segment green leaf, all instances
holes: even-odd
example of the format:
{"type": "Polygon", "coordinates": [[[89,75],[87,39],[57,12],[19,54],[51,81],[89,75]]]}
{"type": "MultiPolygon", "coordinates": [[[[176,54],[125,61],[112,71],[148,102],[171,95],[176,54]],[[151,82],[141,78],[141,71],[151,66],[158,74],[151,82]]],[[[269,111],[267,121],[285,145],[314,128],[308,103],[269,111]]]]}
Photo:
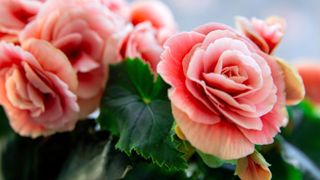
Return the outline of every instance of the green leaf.
{"type": "Polygon", "coordinates": [[[103,129],[108,130],[115,135],[119,135],[119,140],[116,147],[130,155],[133,149],[137,153],[147,159],[152,159],[152,161],[160,166],[164,166],[169,168],[178,170],[186,168],[186,162],[183,157],[182,153],[177,150],[177,145],[171,136],[170,131],[174,120],[171,111],[170,101],[168,100],[167,93],[168,87],[159,76],[155,77],[150,71],[149,66],[138,59],[129,59],[119,64],[111,66],[110,73],[111,74],[103,100],[101,110],[101,114],[98,121],[103,129]]]}
{"type": "Polygon", "coordinates": [[[206,165],[212,168],[216,168],[221,167],[224,163],[224,161],[212,155],[207,154],[203,153],[202,152],[198,150],[197,152],[203,161],[206,165]]]}
{"type": "Polygon", "coordinates": [[[66,158],[70,151],[71,147],[69,140],[69,137],[61,134],[62,135],[56,135],[47,139],[41,138],[35,140],[27,138],[23,138],[17,135],[11,137],[4,146],[4,148],[1,154],[2,174],[5,179],[12,179],[27,180],[32,179],[36,180],[41,179],[45,179],[48,177],[55,179],[60,171],[61,168],[66,158]]]}
{"type": "Polygon", "coordinates": [[[63,180],[71,180],[75,179],[79,180],[96,179],[107,179],[114,180],[123,178],[126,174],[131,168],[130,161],[126,155],[114,149],[114,145],[112,142],[112,138],[110,138],[108,142],[103,141],[98,143],[85,143],[79,144],[69,158],[64,166],[63,170],[58,179],[63,180]]]}
{"type": "Polygon", "coordinates": [[[52,136],[44,138],[33,139],[21,137],[17,135],[11,137],[6,141],[0,141],[1,164],[0,179],[36,180],[45,179],[91,179],[118,179],[123,177],[127,172],[131,162],[126,154],[119,151],[115,150],[113,141],[109,138],[109,134],[106,131],[100,132],[95,131],[96,122],[92,120],[86,120],[78,123],[76,129],[72,132],[56,134],[52,136]]]}
{"type": "MultiPolygon", "coordinates": [[[[272,165],[269,168],[272,173],[272,179],[275,180],[299,180],[303,179],[303,173],[299,171],[300,170],[296,168],[290,164],[284,161],[282,157],[281,153],[278,148],[272,148],[273,149],[268,149],[270,150],[262,155],[266,158],[265,159],[272,165]]],[[[277,142],[274,144],[278,145],[275,147],[278,147],[279,144],[277,142]]]]}
{"type": "Polygon", "coordinates": [[[164,180],[168,179],[177,180],[184,180],[188,179],[184,171],[177,171],[179,172],[173,171],[168,171],[167,169],[161,168],[160,168],[156,165],[151,163],[141,162],[137,162],[133,168],[127,175],[124,179],[127,180],[164,180]]]}
{"type": "Polygon", "coordinates": [[[2,138],[12,133],[11,126],[10,128],[9,122],[7,118],[3,108],[0,105],[0,138],[2,138]]]}
{"type": "Polygon", "coordinates": [[[283,138],[280,136],[278,136],[278,139],[280,142],[282,150],[282,156],[285,161],[290,164],[294,166],[299,168],[302,172],[304,172],[309,175],[316,179],[320,179],[320,170],[312,160],[303,152],[293,145],[289,143],[283,138]]]}
{"type": "Polygon", "coordinates": [[[307,102],[309,101],[304,101],[304,102],[290,109],[290,115],[291,123],[293,124],[291,128],[291,133],[285,134],[285,138],[289,143],[293,145],[305,154],[311,159],[313,160],[316,165],[320,168],[320,144],[319,137],[316,135],[319,134],[320,126],[320,117],[313,113],[316,110],[309,111],[305,109],[314,109],[316,108],[307,102]]]}

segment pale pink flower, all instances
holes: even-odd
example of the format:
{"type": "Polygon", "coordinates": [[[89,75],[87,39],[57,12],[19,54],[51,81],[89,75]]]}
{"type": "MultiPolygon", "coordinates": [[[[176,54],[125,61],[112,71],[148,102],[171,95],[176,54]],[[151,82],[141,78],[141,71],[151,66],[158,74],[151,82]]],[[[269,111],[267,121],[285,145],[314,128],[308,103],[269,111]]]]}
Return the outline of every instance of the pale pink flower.
{"type": "Polygon", "coordinates": [[[106,55],[108,62],[112,63],[119,62],[128,58],[139,58],[150,64],[151,68],[156,72],[156,67],[160,59],[160,54],[162,53],[163,49],[162,45],[159,41],[158,32],[149,22],[145,22],[139,24],[134,27],[130,25],[123,31],[119,33],[115,34],[109,39],[108,44],[108,49],[106,55]]]}
{"type": "Polygon", "coordinates": [[[160,1],[156,0],[150,0],[146,1],[140,0],[141,1],[136,1],[131,4],[130,9],[130,20],[133,25],[136,25],[143,22],[149,21],[152,25],[155,28],[159,31],[159,35],[161,43],[164,43],[165,40],[174,33],[176,32],[176,24],[173,15],[168,7],[160,1]]]}
{"type": "Polygon", "coordinates": [[[275,17],[270,17],[265,20],[261,20],[256,18],[252,18],[251,21],[243,17],[238,17],[236,22],[239,28],[244,34],[245,35],[258,45],[261,50],[267,53],[271,54],[283,38],[285,29],[285,20],[281,18],[275,17]]]}
{"type": "Polygon", "coordinates": [[[129,6],[127,2],[124,0],[100,0],[100,2],[104,5],[110,10],[121,17],[127,20],[129,19],[130,14],[129,10],[129,6]]]}
{"type": "Polygon", "coordinates": [[[11,124],[12,128],[20,135],[25,136],[37,137],[42,135],[46,136],[54,133],[73,130],[78,119],[79,107],[77,103],[77,99],[74,93],[77,88],[77,81],[76,74],[66,56],[60,51],[45,41],[32,39],[23,42],[22,47],[15,46],[4,42],[0,42],[0,103],[4,108],[11,124]]]}
{"type": "Polygon", "coordinates": [[[41,3],[36,1],[26,0],[0,0],[0,16],[1,14],[0,23],[0,41],[5,41],[15,43],[19,42],[18,41],[18,35],[21,30],[30,22],[37,13],[41,7],[41,3]]]}
{"type": "Polygon", "coordinates": [[[124,23],[123,19],[118,17],[98,1],[92,0],[50,0],[46,2],[36,18],[31,24],[29,24],[21,34],[20,39],[22,42],[30,38],[35,38],[48,41],[66,54],[77,74],[79,86],[76,93],[78,97],[78,102],[80,105],[82,117],[86,116],[98,107],[108,78],[108,67],[103,56],[105,52],[107,39],[114,33],[120,30],[124,23]]]}
{"type": "MultiPolygon", "coordinates": [[[[211,154],[223,159],[237,159],[253,153],[256,144],[262,145],[272,143],[274,137],[287,122],[287,115],[285,109],[286,91],[288,95],[286,84],[287,80],[296,76],[286,78],[284,70],[291,70],[287,66],[283,66],[278,63],[278,59],[263,52],[251,41],[231,28],[222,24],[212,23],[201,26],[193,31],[180,33],[168,39],[164,46],[165,49],[161,56],[161,60],[157,68],[158,72],[172,87],[169,91],[169,95],[172,105],[173,114],[178,125],[187,140],[195,147],[204,153],[211,154]]],[[[302,97],[292,97],[298,103],[302,97]]]]}

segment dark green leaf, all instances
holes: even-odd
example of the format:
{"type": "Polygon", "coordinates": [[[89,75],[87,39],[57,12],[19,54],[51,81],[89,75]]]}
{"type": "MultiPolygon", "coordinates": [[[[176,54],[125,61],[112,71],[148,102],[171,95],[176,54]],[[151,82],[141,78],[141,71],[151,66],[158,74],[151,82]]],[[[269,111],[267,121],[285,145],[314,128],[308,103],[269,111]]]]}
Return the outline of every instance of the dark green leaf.
{"type": "Polygon", "coordinates": [[[99,118],[99,122],[102,128],[110,131],[115,135],[119,135],[119,140],[116,147],[128,154],[133,150],[145,158],[149,159],[161,166],[165,166],[169,168],[178,169],[183,169],[187,166],[185,160],[182,158],[183,154],[178,151],[175,141],[171,138],[170,131],[173,124],[173,120],[170,103],[167,96],[167,91],[168,87],[158,75],[155,79],[155,75],[151,73],[148,65],[137,59],[133,60],[129,59],[120,64],[111,66],[110,71],[111,75],[107,87],[101,109],[101,114],[99,118]]]}
{"type": "Polygon", "coordinates": [[[106,141],[109,137],[108,133],[95,131],[95,121],[89,120],[78,122],[77,128],[71,132],[58,134],[45,138],[32,139],[28,138],[24,138],[17,135],[13,136],[7,141],[0,141],[1,162],[0,179],[3,174],[3,179],[10,180],[39,180],[44,179],[49,180],[53,180],[58,178],[63,179],[80,179],[89,176],[91,178],[98,177],[95,179],[118,179],[124,175],[127,170],[128,164],[129,163],[127,155],[114,149],[114,143],[111,144],[106,141]]]}
{"type": "Polygon", "coordinates": [[[157,165],[150,163],[140,162],[136,164],[135,165],[133,168],[127,175],[124,179],[127,180],[151,180],[165,180],[169,179],[176,180],[183,180],[187,179],[186,174],[182,171],[175,172],[166,170],[167,169],[161,168],[160,169],[157,165]]]}
{"type": "Polygon", "coordinates": [[[272,173],[272,179],[275,180],[299,180],[303,179],[303,174],[298,169],[284,161],[281,155],[280,148],[278,143],[275,144],[277,145],[272,147],[278,147],[267,150],[269,151],[263,154],[263,155],[265,158],[271,165],[269,168],[272,173]]]}
{"type": "Polygon", "coordinates": [[[64,166],[63,170],[58,179],[65,180],[71,180],[75,179],[80,180],[95,179],[99,180],[105,179],[114,180],[118,179],[123,178],[131,167],[129,164],[130,162],[126,155],[114,149],[114,145],[112,142],[112,138],[110,138],[108,142],[91,143],[79,144],[71,154],[67,162],[64,166]]]}
{"type": "Polygon", "coordinates": [[[284,139],[279,136],[278,138],[280,142],[282,150],[282,156],[286,162],[297,167],[302,171],[314,178],[316,179],[320,179],[320,170],[316,165],[307,155],[296,147],[291,144],[290,144],[284,139]]]}
{"type": "Polygon", "coordinates": [[[197,151],[197,152],[205,164],[212,168],[216,168],[222,166],[224,163],[224,161],[212,155],[206,154],[199,151],[197,151]]]}
{"type": "Polygon", "coordinates": [[[292,107],[289,109],[291,122],[291,125],[289,133],[286,133],[284,137],[287,141],[298,149],[316,164],[320,169],[320,144],[319,137],[316,135],[319,134],[320,126],[320,117],[314,112],[318,111],[309,101],[304,101],[297,106],[292,107]]]}
{"type": "Polygon", "coordinates": [[[3,108],[0,105],[0,138],[2,138],[12,133],[12,131],[7,118],[3,108]]]}

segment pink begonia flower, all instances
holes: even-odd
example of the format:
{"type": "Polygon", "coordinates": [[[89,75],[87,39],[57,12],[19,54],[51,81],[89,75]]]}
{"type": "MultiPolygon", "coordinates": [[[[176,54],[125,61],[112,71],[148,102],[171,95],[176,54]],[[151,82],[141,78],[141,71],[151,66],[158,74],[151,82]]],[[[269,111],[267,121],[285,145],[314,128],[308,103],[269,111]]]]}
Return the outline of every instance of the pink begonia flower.
{"type": "Polygon", "coordinates": [[[85,117],[96,109],[99,105],[108,77],[108,67],[103,56],[105,52],[107,39],[114,33],[120,30],[124,25],[124,21],[109,10],[104,6],[102,6],[98,0],[50,0],[46,2],[34,21],[27,26],[20,36],[22,42],[30,38],[35,38],[48,41],[61,50],[66,54],[77,74],[79,85],[76,93],[78,97],[78,101],[81,111],[81,117],[85,117]]]}
{"type": "Polygon", "coordinates": [[[15,43],[19,42],[18,41],[18,35],[21,30],[30,22],[37,13],[40,8],[42,3],[36,1],[22,0],[0,0],[0,16],[1,14],[0,23],[0,41],[5,41],[15,43]]]}
{"type": "Polygon", "coordinates": [[[270,166],[270,164],[266,162],[266,161],[263,156],[259,153],[258,152],[254,152],[254,153],[246,157],[239,159],[237,162],[236,174],[243,180],[270,180],[272,176],[272,175],[268,167],[270,166]]]}
{"type": "Polygon", "coordinates": [[[318,106],[320,106],[320,65],[319,63],[311,62],[302,62],[296,65],[296,66],[301,77],[302,77],[304,85],[305,85],[306,93],[306,98],[318,106]]]}
{"type": "Polygon", "coordinates": [[[265,20],[261,20],[256,18],[252,18],[251,21],[243,17],[237,17],[236,22],[238,27],[244,34],[246,36],[249,38],[258,45],[261,50],[267,53],[271,54],[283,38],[285,29],[285,20],[281,18],[275,17],[270,17],[265,20]]]}
{"type": "Polygon", "coordinates": [[[127,2],[124,0],[100,0],[100,2],[104,5],[110,10],[121,17],[122,17],[127,20],[129,19],[130,14],[129,10],[129,6],[127,2]]]}
{"type": "Polygon", "coordinates": [[[31,39],[22,43],[22,48],[5,42],[0,42],[0,103],[4,108],[11,124],[12,128],[19,134],[23,136],[30,136],[34,138],[42,135],[45,136],[50,135],[56,132],[60,132],[73,130],[78,118],[79,108],[75,92],[78,84],[76,74],[66,56],[60,51],[45,41],[31,39]]]}
{"type": "Polygon", "coordinates": [[[163,50],[162,44],[159,42],[158,35],[158,31],[151,26],[150,22],[141,23],[134,27],[129,24],[125,30],[113,35],[109,40],[106,53],[106,57],[110,63],[119,62],[128,58],[140,58],[146,62],[150,64],[151,68],[155,71],[157,65],[160,60],[160,56],[163,50]]]}
{"type": "MultiPolygon", "coordinates": [[[[228,26],[216,23],[212,23],[201,26],[193,31],[180,33],[169,38],[164,46],[165,49],[161,56],[161,60],[158,65],[157,70],[164,80],[172,86],[168,94],[172,104],[173,114],[179,128],[189,142],[196,148],[205,153],[214,155],[222,159],[237,159],[253,153],[256,144],[269,144],[273,142],[273,137],[279,132],[281,127],[287,125],[287,115],[285,109],[286,80],[296,77],[285,77],[284,70],[291,71],[288,67],[279,64],[277,58],[263,52],[251,41],[228,26]]],[[[290,97],[296,102],[300,101],[302,97],[290,97]]],[[[303,91],[303,87],[298,90],[303,91]]]]}
{"type": "Polygon", "coordinates": [[[130,20],[133,25],[137,25],[137,24],[148,21],[159,31],[159,39],[162,44],[165,40],[174,33],[176,32],[176,24],[173,15],[168,7],[160,1],[156,0],[151,0],[147,1],[139,0],[141,1],[136,1],[131,4],[130,9],[130,20]]]}

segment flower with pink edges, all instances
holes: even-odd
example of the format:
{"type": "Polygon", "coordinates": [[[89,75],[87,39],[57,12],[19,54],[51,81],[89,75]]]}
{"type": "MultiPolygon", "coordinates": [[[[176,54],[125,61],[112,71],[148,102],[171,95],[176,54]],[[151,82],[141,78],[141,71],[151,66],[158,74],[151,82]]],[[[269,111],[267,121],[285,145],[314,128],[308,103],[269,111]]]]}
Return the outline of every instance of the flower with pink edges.
{"type": "Polygon", "coordinates": [[[81,111],[81,117],[85,117],[96,109],[99,105],[108,77],[108,65],[104,58],[106,46],[106,42],[112,34],[119,31],[124,25],[124,20],[102,5],[99,0],[67,0],[50,0],[45,2],[41,10],[34,21],[25,28],[20,35],[20,41],[23,42],[30,38],[35,38],[45,40],[51,43],[57,48],[63,51],[67,56],[77,74],[79,85],[76,93],[81,111]]]}
{"type": "Polygon", "coordinates": [[[0,0],[0,12],[1,16],[0,21],[0,41],[5,41],[14,43],[18,43],[18,35],[23,28],[31,21],[38,12],[40,8],[42,3],[36,1],[20,0],[0,0]]]}
{"type": "MultiPolygon", "coordinates": [[[[256,145],[269,144],[273,142],[273,137],[279,132],[281,127],[287,124],[287,114],[285,109],[286,95],[289,89],[286,85],[287,80],[296,76],[287,77],[285,72],[293,70],[278,63],[278,59],[261,51],[256,44],[249,39],[239,34],[228,26],[216,23],[211,23],[199,27],[192,31],[179,33],[168,39],[164,46],[165,50],[162,54],[157,70],[164,80],[172,86],[168,94],[172,104],[173,114],[179,128],[187,140],[195,147],[204,153],[211,154],[223,159],[237,159],[253,153],[256,145]]],[[[302,97],[290,96],[292,102],[298,103],[302,97]]],[[[304,91],[301,87],[298,91],[304,91]]]]}
{"type": "Polygon", "coordinates": [[[54,47],[46,41],[31,39],[22,43],[22,48],[4,42],[0,42],[0,104],[4,107],[10,123],[13,129],[19,134],[23,136],[29,136],[34,138],[40,136],[45,136],[53,134],[57,132],[61,132],[73,130],[78,119],[79,109],[77,102],[77,98],[75,94],[78,84],[76,74],[66,56],[59,50],[54,47]]]}
{"type": "Polygon", "coordinates": [[[176,24],[172,13],[168,7],[160,1],[156,0],[152,0],[146,1],[140,0],[133,2],[130,6],[130,22],[134,25],[136,25],[140,23],[149,21],[155,29],[156,28],[159,32],[160,42],[162,43],[173,34],[176,32],[176,24]]]}
{"type": "Polygon", "coordinates": [[[243,17],[237,17],[236,21],[239,28],[244,34],[246,36],[249,38],[259,46],[261,50],[267,53],[271,54],[283,38],[285,29],[285,20],[281,18],[273,16],[274,17],[270,17],[265,20],[261,20],[256,18],[252,18],[251,21],[243,17]]]}
{"type": "Polygon", "coordinates": [[[109,39],[108,44],[108,49],[106,53],[106,59],[111,63],[120,62],[128,58],[139,58],[143,60],[149,64],[154,71],[156,71],[156,67],[160,59],[160,54],[162,53],[163,49],[162,45],[159,41],[158,32],[149,22],[143,22],[145,23],[140,23],[134,27],[130,25],[123,31],[119,33],[114,35],[109,39]]]}

